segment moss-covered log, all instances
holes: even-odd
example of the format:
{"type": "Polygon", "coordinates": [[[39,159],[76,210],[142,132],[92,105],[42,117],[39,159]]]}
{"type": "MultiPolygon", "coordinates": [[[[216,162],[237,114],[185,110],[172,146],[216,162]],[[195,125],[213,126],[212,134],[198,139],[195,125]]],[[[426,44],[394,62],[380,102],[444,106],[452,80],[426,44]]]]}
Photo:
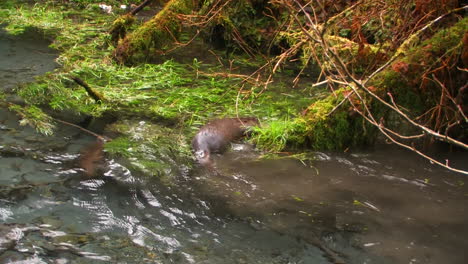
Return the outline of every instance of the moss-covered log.
{"type": "Polygon", "coordinates": [[[126,34],[128,30],[134,23],[136,19],[135,20],[135,15],[144,8],[150,4],[153,0],[145,0],[139,5],[134,8],[129,12],[125,15],[121,16],[115,20],[110,31],[111,39],[114,45],[118,44],[118,40],[125,38],[126,34]]]}
{"type": "Polygon", "coordinates": [[[116,19],[113,24],[111,30],[110,29],[111,40],[114,45],[118,44],[119,40],[124,39],[129,28],[134,24],[135,20],[135,16],[129,13],[122,16],[116,19]]]}
{"type": "Polygon", "coordinates": [[[176,41],[180,34],[182,26],[182,21],[176,16],[179,14],[189,14],[197,6],[194,0],[170,0],[165,6],[156,16],[141,26],[134,32],[128,35],[120,41],[114,53],[115,59],[121,63],[128,64],[132,64],[153,59],[157,54],[157,50],[163,50],[176,41]]]}

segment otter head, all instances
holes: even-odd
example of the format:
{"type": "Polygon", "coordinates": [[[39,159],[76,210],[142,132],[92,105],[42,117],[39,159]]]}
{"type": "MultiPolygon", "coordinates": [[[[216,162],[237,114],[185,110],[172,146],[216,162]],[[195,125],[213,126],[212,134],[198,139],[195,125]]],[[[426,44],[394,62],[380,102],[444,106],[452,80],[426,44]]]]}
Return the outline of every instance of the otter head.
{"type": "Polygon", "coordinates": [[[195,151],[195,157],[199,163],[203,165],[210,164],[211,162],[210,156],[210,152],[207,150],[200,149],[200,150],[195,151]]]}

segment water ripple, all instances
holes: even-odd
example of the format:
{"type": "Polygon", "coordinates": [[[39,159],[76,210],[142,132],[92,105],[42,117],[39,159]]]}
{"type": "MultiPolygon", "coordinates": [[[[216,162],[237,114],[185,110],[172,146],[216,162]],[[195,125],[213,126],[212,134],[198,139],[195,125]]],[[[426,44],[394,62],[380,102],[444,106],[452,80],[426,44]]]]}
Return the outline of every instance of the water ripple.
{"type": "Polygon", "coordinates": [[[149,204],[154,207],[161,207],[161,204],[157,199],[151,192],[152,191],[146,190],[142,190],[141,192],[146,200],[148,204],[149,204]]]}
{"type": "Polygon", "coordinates": [[[11,218],[11,217],[13,214],[12,210],[9,208],[2,207],[4,208],[0,208],[0,218],[4,223],[7,219],[11,218]]]}
{"type": "Polygon", "coordinates": [[[108,169],[104,174],[104,176],[111,177],[116,179],[122,182],[131,183],[137,182],[136,181],[136,180],[132,175],[131,171],[124,166],[112,159],[108,161],[108,169]]]}
{"type": "Polygon", "coordinates": [[[90,190],[92,191],[96,191],[105,184],[105,182],[104,180],[96,179],[89,179],[91,180],[81,181],[80,184],[83,188],[82,189],[90,190]]]}
{"type": "Polygon", "coordinates": [[[165,216],[169,219],[172,226],[176,226],[181,225],[181,223],[180,219],[173,214],[164,210],[160,210],[160,213],[165,216]]]}

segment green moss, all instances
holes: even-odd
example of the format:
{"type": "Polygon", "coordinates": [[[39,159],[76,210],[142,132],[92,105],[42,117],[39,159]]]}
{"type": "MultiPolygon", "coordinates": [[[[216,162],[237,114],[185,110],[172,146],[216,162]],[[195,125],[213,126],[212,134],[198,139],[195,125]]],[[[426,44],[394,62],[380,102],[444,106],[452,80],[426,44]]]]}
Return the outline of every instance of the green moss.
{"type": "MultiPolygon", "coordinates": [[[[413,42],[406,45],[399,51],[404,56],[394,64],[397,65],[403,65],[399,68],[388,68],[379,74],[371,81],[370,85],[377,87],[379,94],[384,97],[387,92],[391,93],[397,103],[409,112],[411,116],[419,116],[433,108],[439,106],[441,95],[441,91],[440,86],[435,82],[429,80],[433,77],[425,75],[430,72],[439,78],[439,80],[444,81],[444,76],[450,75],[457,76],[460,72],[452,65],[457,65],[457,61],[463,48],[462,39],[468,27],[468,18],[464,18],[448,28],[437,31],[434,35],[420,43],[415,42],[418,38],[412,38],[413,42]]],[[[464,80],[460,80],[453,78],[445,83],[447,91],[456,90],[464,84],[464,80]]],[[[385,115],[386,108],[379,104],[374,102],[372,106],[381,116],[385,115]]],[[[445,111],[445,113],[450,113],[451,109],[445,111]]],[[[428,120],[421,121],[430,124],[428,120]]],[[[453,118],[448,115],[447,119],[453,118]]]]}
{"type": "Polygon", "coordinates": [[[134,24],[136,20],[135,17],[129,14],[126,14],[116,19],[113,23],[112,27],[110,31],[111,39],[114,44],[117,44],[119,40],[124,38],[125,37],[127,32],[131,29],[134,24]]]}
{"type": "Polygon", "coordinates": [[[277,152],[285,149],[288,147],[304,147],[311,148],[315,150],[343,150],[347,148],[365,145],[371,143],[377,130],[372,128],[359,117],[350,117],[348,110],[349,106],[346,102],[338,108],[331,112],[344,98],[343,93],[348,92],[345,88],[335,91],[335,95],[330,95],[323,99],[317,101],[308,107],[307,114],[285,121],[277,121],[269,122],[269,125],[263,128],[255,129],[253,133],[253,141],[261,148],[277,152]]]}
{"type": "Polygon", "coordinates": [[[105,144],[105,150],[111,155],[115,157],[125,157],[127,162],[125,165],[131,169],[139,171],[148,176],[154,176],[158,177],[164,182],[170,184],[173,180],[174,176],[180,175],[182,168],[179,164],[190,164],[191,156],[190,148],[186,143],[186,138],[182,135],[175,132],[169,128],[143,121],[122,120],[108,128],[109,131],[121,134],[121,136],[105,144]]]}
{"type": "Polygon", "coordinates": [[[182,21],[177,17],[177,14],[188,14],[194,9],[193,0],[170,0],[165,6],[156,16],[139,27],[120,42],[115,52],[115,57],[119,62],[129,64],[134,64],[138,62],[144,62],[153,59],[157,56],[157,51],[167,49],[169,44],[171,44],[178,39],[182,25],[182,21]]]}
{"type": "Polygon", "coordinates": [[[17,105],[12,105],[8,108],[15,112],[19,115],[21,119],[20,121],[20,125],[29,125],[35,128],[39,132],[46,135],[51,135],[55,127],[52,118],[46,114],[39,108],[35,106],[28,106],[24,107],[17,105]]]}
{"type": "Polygon", "coordinates": [[[468,18],[464,17],[452,26],[444,29],[440,30],[430,38],[422,42],[421,45],[412,47],[408,50],[407,54],[410,61],[418,61],[422,59],[431,59],[435,61],[439,59],[439,56],[435,56],[430,58],[425,57],[429,54],[437,55],[441,55],[445,53],[450,51],[455,48],[461,48],[461,41],[468,27],[468,18]]]}
{"type": "Polygon", "coordinates": [[[313,149],[326,150],[343,150],[347,148],[365,145],[372,142],[375,129],[371,129],[369,125],[363,121],[361,117],[356,116],[350,117],[350,113],[348,112],[349,104],[347,103],[332,111],[338,103],[343,100],[343,93],[346,89],[341,89],[335,93],[337,96],[331,95],[324,99],[317,102],[310,107],[308,114],[301,118],[307,125],[305,131],[305,135],[309,144],[313,149]]]}
{"type": "Polygon", "coordinates": [[[125,137],[119,137],[110,141],[105,144],[105,151],[114,156],[119,156],[126,157],[128,158],[132,156],[132,148],[135,144],[131,142],[129,138],[125,137]]]}

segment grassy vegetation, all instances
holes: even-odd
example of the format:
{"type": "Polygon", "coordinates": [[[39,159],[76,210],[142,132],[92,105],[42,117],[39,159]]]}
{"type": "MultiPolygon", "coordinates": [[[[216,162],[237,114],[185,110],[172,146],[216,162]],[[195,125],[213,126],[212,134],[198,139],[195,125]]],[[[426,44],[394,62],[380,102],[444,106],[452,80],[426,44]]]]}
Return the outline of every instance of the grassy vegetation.
{"type": "Polygon", "coordinates": [[[52,121],[52,118],[46,114],[39,108],[35,106],[30,106],[22,107],[18,105],[10,105],[9,109],[16,112],[21,118],[20,125],[29,125],[36,128],[40,132],[44,134],[48,135],[52,134],[55,127],[52,121]]]}
{"type": "Polygon", "coordinates": [[[304,140],[304,126],[299,122],[295,122],[295,119],[286,119],[284,120],[278,120],[269,122],[268,126],[264,127],[256,127],[253,131],[252,141],[256,143],[258,147],[274,152],[279,152],[283,150],[288,146],[295,145],[300,145],[304,140]]]}
{"type": "Polygon", "coordinates": [[[11,108],[20,114],[25,122],[35,127],[41,132],[48,134],[52,132],[54,121],[40,110],[44,107],[58,111],[67,110],[80,114],[99,116],[110,111],[121,119],[113,129],[121,136],[106,144],[107,152],[115,156],[132,157],[135,161],[130,165],[142,171],[165,175],[165,171],[173,169],[172,161],[178,158],[187,160],[190,155],[189,141],[196,129],[211,118],[226,116],[256,116],[260,118],[264,126],[262,133],[257,134],[256,141],[266,148],[275,151],[283,149],[286,144],[291,142],[289,131],[297,130],[288,124],[295,114],[309,105],[313,99],[310,95],[299,89],[294,90],[289,87],[290,83],[279,81],[263,92],[263,87],[245,86],[243,90],[239,91],[242,80],[238,78],[227,78],[223,76],[200,74],[199,70],[210,73],[220,71],[217,67],[203,63],[199,58],[194,58],[192,65],[183,65],[170,59],[160,64],[146,64],[130,67],[118,64],[112,60],[113,47],[108,32],[117,16],[104,14],[88,1],[75,1],[82,3],[82,9],[72,8],[52,2],[44,3],[40,5],[0,5],[0,19],[7,23],[6,30],[13,34],[19,34],[31,28],[37,28],[48,37],[53,39],[52,47],[58,50],[60,54],[57,60],[61,67],[53,72],[38,77],[36,81],[19,87],[16,91],[30,107],[24,108],[17,106],[11,108]],[[130,125],[124,120],[170,121],[171,127],[153,126],[140,138],[134,139],[134,122],[130,125]],[[72,81],[71,76],[77,76],[106,98],[101,104],[97,104],[82,88],[72,81]],[[273,140],[266,137],[270,133],[276,134],[273,140]]]}
{"type": "Polygon", "coordinates": [[[172,176],[181,174],[184,167],[180,165],[190,166],[191,162],[191,153],[187,138],[181,131],[172,129],[158,124],[143,121],[135,119],[136,120],[121,120],[113,124],[107,128],[108,132],[115,133],[120,135],[105,145],[106,152],[115,157],[124,157],[123,163],[130,169],[142,172],[145,176],[156,176],[167,184],[171,184],[172,180],[172,176]]]}
{"type": "MultiPolygon", "coordinates": [[[[143,27],[138,19],[127,20],[115,13],[107,14],[99,9],[98,0],[52,1],[45,0],[33,5],[28,1],[1,1],[0,6],[0,20],[11,34],[20,34],[32,28],[37,29],[53,41],[52,46],[61,52],[57,61],[61,67],[53,72],[38,77],[37,81],[20,86],[15,92],[26,100],[27,106],[9,106],[22,117],[22,123],[31,125],[44,134],[52,134],[55,121],[40,109],[65,110],[82,115],[101,116],[118,116],[118,122],[106,129],[116,136],[105,146],[109,154],[123,157],[130,162],[129,167],[163,178],[178,168],[173,164],[191,164],[190,139],[199,127],[212,118],[228,116],[257,116],[262,126],[253,130],[251,139],[259,148],[273,152],[280,152],[295,146],[306,146],[314,149],[341,150],[370,143],[375,137],[376,130],[369,127],[363,119],[352,113],[352,108],[347,102],[336,108],[349,92],[347,88],[336,89],[334,94],[319,95],[309,88],[291,88],[291,76],[295,76],[294,66],[279,68],[274,80],[267,89],[245,84],[240,77],[231,78],[218,66],[208,64],[190,46],[178,49],[175,58],[185,57],[182,63],[153,54],[163,63],[124,65],[115,62],[116,46],[122,47],[124,57],[128,55],[129,62],[147,60],[140,55],[165,47],[169,42],[166,27],[172,29],[181,42],[188,42],[192,37],[180,30],[179,20],[164,21],[164,13],[194,11],[183,1],[169,1],[173,5],[143,27]],[[73,81],[74,76],[80,78],[105,98],[98,104],[85,90],[73,81]],[[118,23],[127,36],[118,41],[108,33],[118,23]]],[[[419,77],[429,74],[427,64],[444,83],[454,83],[446,89],[454,96],[464,80],[450,77],[456,76],[458,56],[463,48],[462,39],[465,34],[467,18],[404,51],[399,61],[376,76],[370,84],[379,92],[393,92],[399,104],[421,115],[441,96],[438,84],[425,81],[419,77]]],[[[375,46],[349,40],[354,31],[345,32],[349,27],[337,27],[341,30],[326,37],[355,74],[361,75],[379,65],[379,60],[388,59],[390,31],[374,32],[380,25],[369,23],[368,28],[375,37],[375,46]]],[[[217,23],[227,30],[220,36],[215,36],[224,39],[225,56],[237,49],[230,44],[228,33],[236,28],[243,32],[245,42],[262,50],[271,41],[255,37],[270,30],[266,25],[275,26],[268,20],[258,20],[262,13],[257,13],[249,1],[237,1],[217,23]],[[244,21],[250,19],[259,25],[254,26],[244,21]]],[[[254,53],[247,58],[231,54],[229,64],[242,72],[260,67],[254,53]]],[[[280,32],[277,41],[284,41],[293,46],[304,41],[300,27],[287,28],[286,32],[280,32]]],[[[313,42],[305,42],[298,53],[289,58],[297,64],[311,63],[313,42]]],[[[442,106],[436,105],[432,111],[426,111],[427,123],[443,120],[454,120],[457,111],[447,111],[444,116],[432,114],[442,106]],[[435,115],[439,120],[430,120],[435,115]]],[[[385,117],[386,113],[383,107],[369,98],[368,104],[377,118],[385,117]]],[[[303,76],[313,76],[313,67],[304,68],[303,76]]],[[[134,1],[106,1],[113,5],[128,4],[134,1]]],[[[321,64],[326,69],[334,67],[328,59],[321,64]]],[[[198,49],[204,43],[195,43],[198,49]]],[[[406,39],[402,34],[399,41],[406,39]]]]}
{"type": "Polygon", "coordinates": [[[62,68],[53,73],[40,77],[38,81],[24,87],[17,92],[31,104],[47,104],[54,109],[73,109],[83,113],[96,115],[116,105],[129,107],[135,114],[158,115],[167,118],[178,118],[184,121],[188,115],[195,115],[195,120],[222,115],[231,115],[239,111],[240,116],[250,114],[279,118],[288,116],[288,108],[292,113],[308,104],[303,95],[276,96],[278,90],[286,90],[282,83],[261,95],[257,96],[261,88],[250,87],[247,95],[243,94],[238,102],[240,103],[236,111],[235,106],[240,80],[234,78],[197,76],[196,69],[200,67],[211,67],[195,60],[193,65],[182,65],[170,60],[160,64],[148,64],[132,67],[127,67],[114,63],[110,58],[113,48],[110,44],[107,30],[116,17],[101,14],[94,9],[74,10],[64,10],[61,6],[53,7],[44,5],[4,10],[4,19],[9,23],[6,29],[13,34],[19,34],[30,27],[36,27],[55,39],[52,46],[62,52],[57,61],[61,64],[62,68]],[[70,80],[70,75],[78,76],[94,88],[101,92],[107,100],[106,104],[98,105],[79,87],[70,80]]]}

